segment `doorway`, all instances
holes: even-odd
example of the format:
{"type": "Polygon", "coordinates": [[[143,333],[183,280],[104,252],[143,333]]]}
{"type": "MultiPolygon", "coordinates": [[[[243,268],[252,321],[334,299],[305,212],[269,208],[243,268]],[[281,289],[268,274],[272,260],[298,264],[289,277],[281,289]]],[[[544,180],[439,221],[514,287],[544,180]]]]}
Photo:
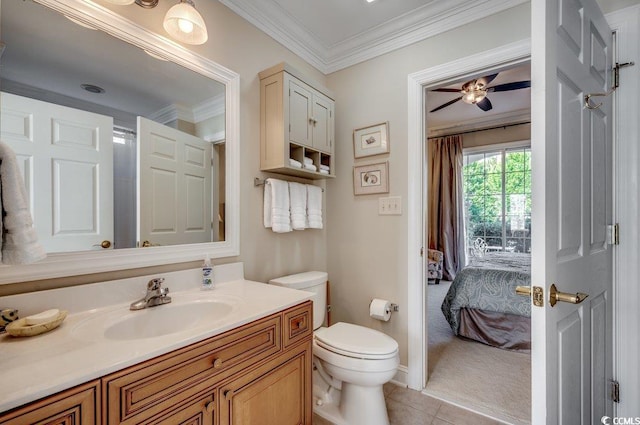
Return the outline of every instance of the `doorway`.
{"type": "Polygon", "coordinates": [[[415,371],[407,376],[408,387],[420,391],[424,389],[427,381],[428,361],[428,353],[426,347],[426,342],[428,320],[424,302],[426,297],[425,258],[420,254],[423,247],[423,236],[426,231],[426,205],[423,205],[423,195],[427,182],[427,177],[424,171],[426,156],[424,145],[426,134],[419,130],[422,126],[425,111],[423,103],[423,87],[441,86],[482,73],[489,73],[502,69],[528,63],[530,54],[530,40],[523,40],[512,44],[413,74],[409,76],[409,119],[408,126],[409,136],[408,157],[410,162],[409,167],[408,226],[410,230],[408,236],[408,278],[409,284],[408,289],[409,297],[408,314],[410,318],[421,318],[421,320],[409,320],[409,356],[408,363],[409,371],[415,371]]]}

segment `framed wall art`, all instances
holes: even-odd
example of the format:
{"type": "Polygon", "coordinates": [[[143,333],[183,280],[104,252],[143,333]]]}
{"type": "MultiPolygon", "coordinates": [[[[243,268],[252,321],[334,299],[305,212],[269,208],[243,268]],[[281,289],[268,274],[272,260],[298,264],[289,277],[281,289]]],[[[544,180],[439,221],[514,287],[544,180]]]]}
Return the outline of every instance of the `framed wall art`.
{"type": "Polygon", "coordinates": [[[354,158],[361,158],[380,154],[389,153],[389,141],[388,130],[389,126],[388,122],[379,124],[354,130],[353,136],[354,150],[354,158]]]}
{"type": "Polygon", "coordinates": [[[380,163],[356,166],[353,167],[354,191],[354,195],[363,195],[385,193],[389,193],[388,170],[388,161],[380,163]]]}

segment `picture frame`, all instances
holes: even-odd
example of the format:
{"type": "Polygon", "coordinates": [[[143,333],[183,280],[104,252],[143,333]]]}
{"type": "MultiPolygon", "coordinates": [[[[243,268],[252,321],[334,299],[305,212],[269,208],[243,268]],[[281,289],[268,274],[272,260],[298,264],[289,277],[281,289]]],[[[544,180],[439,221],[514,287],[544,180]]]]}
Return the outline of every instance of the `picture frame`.
{"type": "Polygon", "coordinates": [[[360,158],[382,154],[389,153],[389,123],[387,122],[382,123],[366,127],[355,129],[353,133],[354,153],[354,158],[360,158]]]}
{"type": "Polygon", "coordinates": [[[389,165],[388,161],[379,163],[363,165],[358,165],[353,167],[353,173],[354,195],[363,195],[389,193],[388,169],[389,165]]]}

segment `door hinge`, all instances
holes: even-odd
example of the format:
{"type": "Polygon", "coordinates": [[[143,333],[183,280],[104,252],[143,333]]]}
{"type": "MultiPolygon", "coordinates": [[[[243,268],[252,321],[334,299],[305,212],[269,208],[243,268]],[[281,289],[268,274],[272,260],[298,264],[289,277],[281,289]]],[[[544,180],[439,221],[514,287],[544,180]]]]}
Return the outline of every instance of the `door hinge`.
{"type": "Polygon", "coordinates": [[[617,222],[616,224],[608,225],[607,228],[607,241],[609,245],[619,245],[620,241],[619,240],[619,225],[617,222]]]}
{"type": "Polygon", "coordinates": [[[613,380],[611,382],[611,397],[612,401],[616,403],[620,403],[619,385],[619,381],[613,380]]]}
{"type": "Polygon", "coordinates": [[[421,247],[420,250],[420,256],[423,257],[424,255],[424,247],[421,247]]]}

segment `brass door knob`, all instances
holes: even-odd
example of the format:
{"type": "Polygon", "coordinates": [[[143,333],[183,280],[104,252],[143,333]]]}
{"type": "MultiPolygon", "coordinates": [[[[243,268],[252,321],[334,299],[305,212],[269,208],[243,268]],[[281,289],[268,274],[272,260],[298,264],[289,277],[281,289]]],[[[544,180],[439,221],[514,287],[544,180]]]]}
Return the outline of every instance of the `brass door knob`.
{"type": "Polygon", "coordinates": [[[555,306],[558,301],[560,301],[574,304],[578,304],[585,300],[588,296],[588,294],[581,293],[579,292],[574,294],[562,292],[558,291],[555,285],[556,284],[552,284],[549,291],[549,300],[551,307],[555,306]]]}

